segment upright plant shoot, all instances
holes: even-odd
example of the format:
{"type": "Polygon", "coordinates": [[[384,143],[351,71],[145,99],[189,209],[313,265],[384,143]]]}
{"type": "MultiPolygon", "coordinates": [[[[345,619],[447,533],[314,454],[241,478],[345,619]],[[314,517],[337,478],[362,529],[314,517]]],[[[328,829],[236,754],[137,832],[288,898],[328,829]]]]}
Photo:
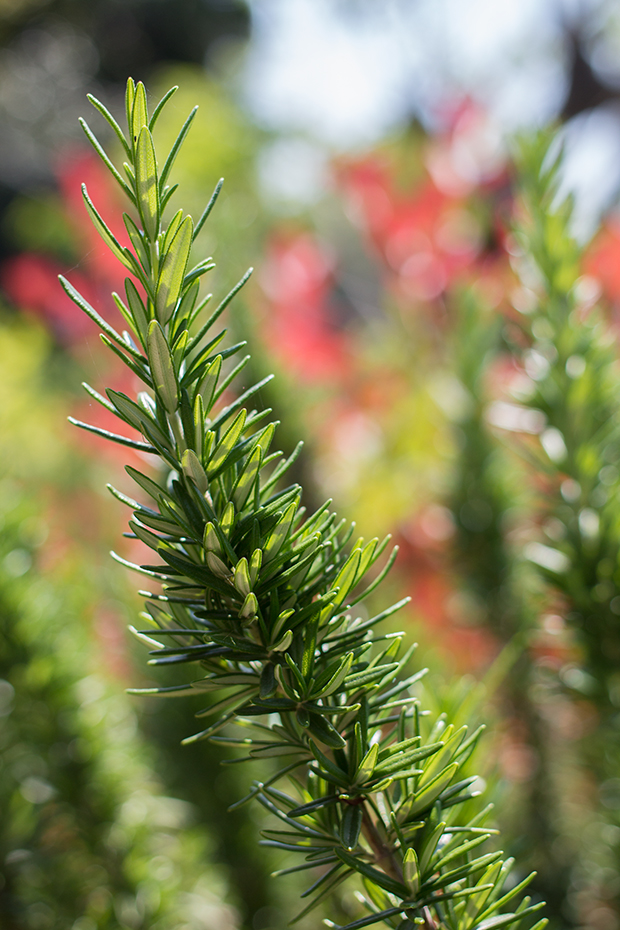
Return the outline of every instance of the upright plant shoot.
{"type": "Polygon", "coordinates": [[[107,227],[84,188],[85,205],[104,240],[127,271],[124,294],[113,297],[130,330],[119,335],[64,278],[60,280],[69,297],[101,327],[103,341],[141,381],[145,389],[134,398],[109,388],[104,396],[86,385],[87,392],[141,437],[116,434],[73,421],[110,440],[157,457],[159,468],[149,475],[127,465],[127,471],[148,503],[138,503],[111,487],[112,494],[132,509],[131,533],[153,551],[152,564],[128,565],[148,578],[145,630],[133,630],[151,648],[151,665],[196,664],[195,682],[147,690],[166,695],[206,692],[217,698],[198,714],[207,725],[188,740],[209,739],[244,747],[248,760],[277,756],[282,765],[266,783],[254,783],[250,793],[280,821],[263,842],[301,856],[287,871],[313,870],[304,915],[346,879],[357,877],[363,884],[365,915],[346,925],[349,930],[380,922],[406,930],[417,923],[460,930],[518,925],[541,906],[520,895],[530,878],[506,882],[511,866],[500,851],[480,849],[496,831],[484,825],[491,808],[478,805],[467,763],[479,737],[440,718],[429,722],[411,688],[424,672],[406,673],[414,647],[402,651],[400,634],[380,633],[380,623],[404,606],[403,600],[369,619],[357,618],[355,608],[382,580],[396,556],[393,551],[380,571],[375,566],[390,542],[360,538],[325,505],[308,514],[302,505],[302,488],[282,481],[300,448],[288,459],[271,449],[277,424],[269,420],[270,411],[250,407],[267,378],[230,400],[227,390],[247,362],[242,343],[224,348],[226,331],[215,327],[220,316],[249,275],[249,271],[209,315],[204,311],[211,297],[199,298],[199,280],[215,266],[209,258],[190,264],[191,247],[218,197],[220,181],[199,221],[168,208],[177,186],[169,183],[171,169],[195,114],[191,112],[163,165],[158,160],[152,136],[159,114],[175,89],[168,92],[149,117],[145,88],[129,79],[126,98],[127,135],[98,100],[90,100],[113,129],[127,158],[120,171],[84,122],[85,133],[129,201],[123,218],[131,246],[123,246],[107,227]]]}

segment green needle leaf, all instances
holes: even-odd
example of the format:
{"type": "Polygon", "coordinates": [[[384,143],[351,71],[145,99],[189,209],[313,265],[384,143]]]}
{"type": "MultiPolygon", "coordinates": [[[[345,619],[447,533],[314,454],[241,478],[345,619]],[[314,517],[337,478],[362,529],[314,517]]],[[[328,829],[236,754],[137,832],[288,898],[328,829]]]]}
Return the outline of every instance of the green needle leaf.
{"type": "Polygon", "coordinates": [[[186,120],[177,137],[167,158],[161,173],[160,184],[162,190],[166,183],[171,169],[197,112],[199,106],[195,106],[190,113],[186,120]]]}
{"type": "Polygon", "coordinates": [[[159,195],[156,158],[152,135],[145,124],[140,131],[136,148],[135,166],[136,170],[136,185],[138,200],[138,206],[145,232],[149,240],[154,244],[159,233],[159,195]]]}
{"type": "Polygon", "coordinates": [[[182,462],[183,470],[188,477],[192,478],[201,493],[204,494],[208,489],[208,480],[203,467],[196,453],[192,449],[188,449],[183,453],[182,462]]]}
{"type": "Polygon", "coordinates": [[[237,416],[219,443],[215,448],[208,463],[208,470],[210,475],[220,469],[230,454],[233,448],[238,441],[245,427],[247,413],[244,408],[237,416]]]}
{"type": "MultiPolygon", "coordinates": [[[[131,201],[135,204],[136,200],[134,193],[118,171],[84,119],[80,118],[79,121],[86,136],[93,147],[114,178],[131,201]]],[[[122,138],[126,147],[127,144],[123,136],[122,138]]]]}
{"type": "Polygon", "coordinates": [[[135,273],[136,267],[128,250],[121,246],[121,245],[101,217],[89,196],[85,184],[82,184],[82,193],[86,208],[94,225],[106,244],[121,263],[130,271],[135,273]]]}
{"type": "Polygon", "coordinates": [[[324,717],[316,713],[309,713],[308,728],[315,738],[319,740],[327,746],[338,749],[346,746],[346,741],[334,726],[324,717]]]}
{"type": "Polygon", "coordinates": [[[453,763],[442,772],[420,792],[417,794],[409,812],[409,817],[413,817],[432,805],[442,792],[449,785],[458,769],[458,763],[453,763]]]}
{"type": "Polygon", "coordinates": [[[73,302],[97,324],[114,342],[131,355],[138,360],[142,360],[142,355],[125,341],[97,312],[73,286],[68,280],[59,274],[59,280],[62,287],[73,302]]]}
{"type": "Polygon", "coordinates": [[[165,105],[178,89],[178,85],[176,85],[169,89],[157,105],[151,117],[148,125],[150,130],[152,131],[165,105]]]}
{"type": "Polygon", "coordinates": [[[380,887],[400,898],[404,897],[403,892],[405,891],[404,886],[392,878],[343,849],[337,847],[334,853],[346,864],[355,871],[369,879],[380,887]]]}
{"type": "Polygon", "coordinates": [[[131,155],[131,149],[121,128],[112,115],[105,106],[105,105],[91,94],[86,94],[87,98],[92,105],[96,108],[113,129],[122,145],[128,157],[131,155]]]}
{"type": "Polygon", "coordinates": [[[379,748],[379,744],[375,743],[370,748],[360,763],[355,776],[355,783],[361,786],[367,782],[372,777],[377,760],[379,748]]]}
{"type": "Polygon", "coordinates": [[[347,804],[342,818],[340,834],[342,842],[347,850],[352,851],[357,847],[362,824],[363,814],[362,806],[347,804]]]}
{"type": "Polygon", "coordinates": [[[222,177],[218,182],[208,203],[197,223],[194,231],[193,238],[195,239],[199,233],[212,210],[220,193],[223,186],[224,180],[222,177]]]}
{"type": "Polygon", "coordinates": [[[409,894],[412,898],[416,896],[418,892],[420,884],[420,870],[418,864],[417,854],[413,848],[408,848],[403,859],[403,878],[409,894]]]}
{"type": "Polygon", "coordinates": [[[178,408],[179,400],[179,389],[175,374],[173,362],[169,347],[160,324],[156,319],[149,324],[147,343],[147,353],[155,387],[168,413],[174,414],[178,408]]]}
{"type": "MultiPolygon", "coordinates": [[[[148,126],[148,120],[146,96],[145,88],[142,82],[138,82],[132,95],[132,105],[131,128],[134,150],[138,141],[142,128],[148,126]]],[[[129,95],[130,86],[128,81],[128,99],[129,95]]]]}
{"type": "Polygon", "coordinates": [[[171,241],[168,250],[164,256],[156,290],[156,311],[158,319],[164,324],[168,322],[173,313],[181,291],[191,248],[193,225],[192,218],[188,215],[180,224],[171,241]]]}

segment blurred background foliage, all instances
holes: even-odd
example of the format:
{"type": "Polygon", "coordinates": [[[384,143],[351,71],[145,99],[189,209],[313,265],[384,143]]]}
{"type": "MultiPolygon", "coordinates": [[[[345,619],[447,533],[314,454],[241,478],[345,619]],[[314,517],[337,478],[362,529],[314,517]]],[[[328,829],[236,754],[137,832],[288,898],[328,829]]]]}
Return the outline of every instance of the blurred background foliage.
{"type": "Polygon", "coordinates": [[[0,805],[0,924],[14,930],[133,928],[281,930],[298,891],[293,880],[268,878],[281,861],[256,845],[263,815],[245,807],[228,815],[225,808],[246,792],[243,766],[220,768],[221,753],[201,743],[181,750],[176,743],[193,728],[191,702],[139,703],[123,696],[123,688],[146,680],[123,629],[139,608],[131,585],[104,555],[123,531],[123,513],[105,497],[105,481],[128,491],[117,452],[65,425],[68,413],[109,425],[74,388],[83,378],[98,388],[127,378],[100,350],[96,328],[66,299],[55,278],[65,272],[88,299],[113,316],[110,294],[123,280],[90,227],[78,191],[82,180],[116,230],[115,194],[85,144],[76,116],[103,127],[85,110],[88,91],[119,112],[126,75],[145,80],[154,99],[175,82],[181,88],[157,126],[162,146],[168,146],[195,103],[200,112],[175,170],[186,209],[199,213],[221,175],[225,191],[197,246],[217,259],[213,289],[227,290],[251,262],[258,272],[230,317],[231,328],[251,339],[254,373],[278,372],[261,398],[278,412],[284,449],[304,438],[307,450],[295,467],[310,497],[328,497],[369,536],[392,532],[401,550],[391,582],[395,597],[413,597],[405,621],[431,671],[428,700],[491,724],[483,766],[510,852],[539,871],[536,893],[547,898],[553,926],[617,930],[620,914],[620,536],[617,330],[620,294],[619,10],[613,1],[510,3],[394,0],[380,5],[359,0],[0,0],[0,428],[0,805]],[[565,146],[559,194],[548,176],[539,126],[556,122],[565,146]],[[529,140],[516,158],[515,132],[529,140]],[[556,209],[570,191],[573,208],[556,209]]]}

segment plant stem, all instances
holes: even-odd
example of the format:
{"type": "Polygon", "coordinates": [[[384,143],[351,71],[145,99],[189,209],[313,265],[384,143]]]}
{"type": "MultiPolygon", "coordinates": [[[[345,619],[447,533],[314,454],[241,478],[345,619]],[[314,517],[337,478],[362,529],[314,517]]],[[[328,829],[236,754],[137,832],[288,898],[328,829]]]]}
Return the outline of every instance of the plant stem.
{"type": "Polygon", "coordinates": [[[379,833],[371,817],[365,803],[362,806],[362,832],[372,849],[375,855],[375,862],[381,865],[385,872],[398,881],[403,883],[403,875],[395,856],[393,849],[384,842],[379,833]]]}

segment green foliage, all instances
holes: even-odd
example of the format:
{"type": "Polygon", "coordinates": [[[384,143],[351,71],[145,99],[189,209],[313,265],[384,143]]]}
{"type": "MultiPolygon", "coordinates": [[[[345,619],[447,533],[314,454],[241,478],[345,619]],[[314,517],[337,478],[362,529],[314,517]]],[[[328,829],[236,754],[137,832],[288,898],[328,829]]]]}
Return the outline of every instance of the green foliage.
{"type": "MultiPolygon", "coordinates": [[[[247,840],[256,827],[244,808],[228,815],[226,808],[242,794],[243,770],[218,767],[227,749],[200,742],[178,753],[178,737],[191,726],[192,708],[189,702],[137,702],[118,693],[118,654],[105,647],[116,623],[103,619],[124,601],[126,579],[114,578],[114,566],[101,565],[92,548],[118,526],[104,499],[89,490],[93,482],[101,483],[92,462],[75,448],[73,429],[58,430],[68,404],[62,386],[76,383],[77,364],[54,352],[42,328],[8,315],[0,318],[0,431],[3,439],[0,466],[0,677],[16,691],[0,717],[3,744],[0,797],[5,834],[0,829],[0,860],[10,857],[11,887],[3,889],[24,927],[29,926],[28,909],[39,895],[40,930],[52,911],[64,927],[83,917],[105,921],[114,905],[139,894],[130,860],[148,877],[146,863],[157,856],[153,874],[161,883],[160,911],[165,927],[201,910],[227,918],[230,912],[219,900],[220,888],[235,908],[237,927],[250,926],[253,914],[267,906],[275,913],[290,910],[281,897],[296,899],[296,887],[266,880],[281,861],[247,840]],[[55,792],[46,803],[27,802],[20,792],[21,781],[31,776],[44,779],[55,792]],[[88,910],[84,901],[101,885],[105,908],[88,910]],[[17,835],[11,811],[28,811],[27,830],[17,835]],[[107,847],[106,832],[116,823],[113,833],[123,846],[107,847]],[[37,848],[38,838],[53,836],[62,844],[37,848]],[[91,615],[95,620],[97,647],[87,631],[91,615]],[[59,819],[76,827],[70,831],[55,830],[59,819]],[[78,843],[80,855],[71,855],[72,844],[78,843]],[[21,863],[10,855],[21,848],[21,863]],[[143,819],[129,822],[132,812],[143,819]],[[48,507],[63,520],[52,519],[48,507]],[[25,759],[33,770],[22,770],[25,759]],[[148,750],[140,732],[151,742],[148,750]],[[156,703],[158,714],[147,712],[156,703]]],[[[122,684],[130,672],[122,667],[122,684]]]]}
{"type": "Polygon", "coordinates": [[[337,519],[327,503],[309,515],[301,504],[302,487],[282,482],[299,449],[287,459],[272,448],[276,424],[268,421],[270,411],[250,408],[268,378],[234,396],[228,389],[248,360],[236,361],[244,343],[224,348],[225,333],[214,325],[247,276],[222,300],[204,323],[201,314],[210,297],[199,300],[198,280],[214,267],[211,259],[190,263],[190,244],[199,226],[181,211],[165,221],[170,196],[169,174],[193,116],[193,110],[160,169],[151,132],[158,107],[149,121],[144,87],[127,84],[127,136],[120,137],[128,159],[122,177],[89,131],[89,138],[129,200],[131,214],[124,214],[132,249],[117,242],[84,192],[87,209],[107,245],[129,272],[125,298],[114,297],[134,335],[117,333],[63,280],[66,292],[104,329],[103,341],[147,387],[136,398],[108,389],[106,398],[89,387],[88,392],[123,422],[122,436],[77,423],[120,444],[158,456],[166,474],[147,475],[133,467],[126,469],[149,504],[138,503],[114,488],[111,492],[134,511],[130,531],[154,554],[148,564],[127,564],[149,579],[144,627],[135,634],[151,648],[151,666],[198,663],[200,677],[191,683],[142,690],[169,696],[206,692],[217,697],[198,714],[208,725],[185,742],[205,739],[244,748],[247,761],[276,757],[281,766],[266,782],[255,782],[245,801],[254,797],[281,822],[266,834],[265,844],[305,856],[292,870],[321,869],[306,893],[304,915],[351,875],[363,881],[367,915],[346,925],[351,928],[382,922],[405,929],[418,922],[462,929],[518,925],[541,906],[518,896],[529,880],[504,885],[511,869],[500,852],[479,849],[495,832],[485,825],[490,810],[474,804],[476,779],[465,766],[481,734],[457,730],[445,719],[428,720],[414,691],[423,672],[408,668],[414,647],[401,651],[401,634],[380,633],[379,625],[404,605],[404,600],[370,618],[352,612],[379,584],[391,566],[395,551],[378,567],[390,540],[355,538],[355,527],[337,519]],[[274,786],[288,774],[287,792],[274,786]],[[128,426],[141,437],[124,435],[128,426]]]}
{"type": "Polygon", "coordinates": [[[553,154],[548,137],[542,135],[522,147],[523,197],[527,215],[516,234],[523,253],[517,262],[524,283],[536,297],[528,328],[531,342],[524,359],[532,378],[528,405],[545,415],[540,447],[534,451],[536,468],[547,480],[544,502],[546,541],[531,553],[547,580],[564,594],[570,606],[567,616],[582,648],[581,667],[564,683],[596,701],[606,717],[618,706],[618,663],[620,656],[619,584],[620,544],[620,475],[618,468],[620,429],[617,398],[620,386],[616,342],[600,311],[587,306],[579,286],[581,271],[581,251],[571,233],[572,204],[569,199],[558,205],[558,167],[561,153],[553,154]]]}
{"type": "Polygon", "coordinates": [[[582,252],[572,233],[572,201],[559,199],[560,154],[547,134],[541,134],[521,147],[523,205],[522,220],[515,232],[519,253],[514,259],[524,287],[528,288],[532,311],[523,321],[528,345],[520,354],[531,380],[528,397],[520,397],[541,419],[540,441],[528,446],[527,454],[533,462],[544,492],[538,503],[542,532],[527,552],[548,585],[552,598],[561,595],[561,610],[574,649],[555,680],[545,682],[548,693],[560,688],[578,704],[593,702],[598,725],[587,729],[577,744],[580,760],[594,776],[595,790],[602,802],[598,810],[594,792],[589,828],[592,840],[580,843],[573,869],[573,886],[590,886],[599,898],[619,903],[615,876],[620,855],[617,804],[612,798],[618,770],[618,663],[620,659],[620,493],[618,399],[620,384],[616,338],[599,307],[592,306],[597,294],[588,293],[588,280],[582,278],[582,252]]]}
{"type": "Polygon", "coordinates": [[[166,796],[153,773],[153,761],[137,731],[137,719],[128,699],[98,670],[81,616],[85,611],[83,586],[74,583],[64,587],[35,571],[36,537],[40,530],[36,508],[24,498],[16,482],[4,476],[0,484],[0,518],[3,524],[0,546],[0,750],[0,803],[3,813],[0,829],[0,924],[8,930],[63,930],[67,927],[164,930],[195,925],[205,913],[216,914],[223,925],[234,926],[234,913],[221,900],[224,883],[214,866],[204,867],[209,850],[204,831],[194,826],[194,811],[188,803],[166,796]]]}
{"type": "Polygon", "coordinates": [[[451,366],[463,392],[463,408],[456,422],[460,437],[460,448],[456,464],[456,473],[448,503],[454,516],[455,534],[455,560],[465,586],[474,602],[473,606],[482,619],[503,642],[507,641],[533,623],[533,616],[525,620],[521,585],[517,584],[515,557],[506,539],[506,520],[508,512],[518,506],[519,502],[505,453],[492,434],[485,416],[490,394],[484,383],[490,366],[500,352],[502,320],[486,308],[480,295],[470,288],[454,300],[456,319],[449,341],[451,366]]]}
{"type": "Polygon", "coordinates": [[[461,441],[455,465],[455,476],[448,502],[454,516],[455,532],[453,556],[459,575],[459,589],[471,597],[473,614],[505,648],[509,666],[499,682],[504,714],[510,721],[510,731],[528,746],[537,761],[533,772],[519,787],[513,786],[501,809],[500,821],[509,835],[518,836],[520,859],[538,871],[531,888],[546,899],[550,920],[566,921],[569,872],[565,824],[557,774],[563,764],[551,739],[549,719],[538,698],[540,691],[540,672],[531,645],[541,607],[542,585],[532,564],[524,557],[522,544],[513,531],[530,517],[532,504],[521,465],[492,432],[487,415],[491,398],[489,373],[505,346],[501,337],[505,325],[499,315],[491,313],[473,287],[453,301],[457,317],[449,342],[452,368],[464,390],[465,402],[457,423],[461,441]]]}

